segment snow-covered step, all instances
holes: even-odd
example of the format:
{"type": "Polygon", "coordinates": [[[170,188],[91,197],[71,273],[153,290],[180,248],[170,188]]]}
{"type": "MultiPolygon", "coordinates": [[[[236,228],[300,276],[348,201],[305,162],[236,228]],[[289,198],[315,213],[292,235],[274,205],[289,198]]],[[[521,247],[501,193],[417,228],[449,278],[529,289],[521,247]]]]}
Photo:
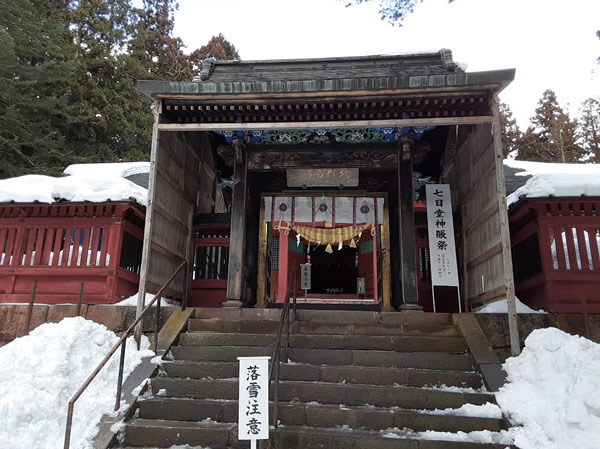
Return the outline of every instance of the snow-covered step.
{"type": "MultiPolygon", "coordinates": [[[[493,395],[485,393],[474,392],[450,391],[443,389],[427,389],[397,386],[392,387],[377,385],[353,384],[339,384],[319,382],[289,381],[281,381],[279,392],[279,400],[284,401],[300,400],[304,402],[316,401],[320,403],[337,404],[344,404],[358,406],[368,404],[384,407],[395,407],[421,409],[434,409],[457,408],[467,403],[479,405],[494,401],[493,395]]],[[[237,379],[216,379],[212,380],[196,379],[184,379],[164,377],[152,378],[151,384],[153,393],[167,397],[210,399],[236,399],[238,395],[238,384],[237,379]]]]}
{"type": "MultiPolygon", "coordinates": [[[[349,426],[343,426],[339,428],[320,428],[304,426],[283,426],[270,431],[270,440],[266,442],[265,449],[288,449],[292,448],[313,449],[426,449],[504,449],[511,446],[505,442],[499,443],[487,443],[478,441],[501,440],[507,436],[497,432],[486,432],[429,434],[432,439],[427,439],[427,433],[410,431],[393,428],[377,431],[354,429],[349,426]]],[[[124,434],[124,444],[136,447],[170,447],[174,445],[209,446],[213,449],[246,449],[249,441],[238,441],[237,425],[210,421],[197,422],[135,419],[129,423],[124,434]]]]}
{"type": "MultiPolygon", "coordinates": [[[[428,411],[402,409],[397,407],[389,408],[361,405],[357,406],[294,402],[280,402],[278,417],[281,424],[285,426],[340,427],[346,425],[354,429],[381,430],[389,428],[409,428],[415,431],[435,430],[441,432],[468,432],[485,430],[498,431],[504,429],[504,423],[500,416],[500,410],[497,405],[489,403],[482,406],[473,406],[469,408],[428,411]]],[[[236,400],[198,400],[183,398],[170,398],[157,397],[140,401],[139,417],[145,419],[165,419],[187,421],[201,421],[208,420],[233,423],[237,422],[238,404],[236,400]]]]}
{"type": "MultiPolygon", "coordinates": [[[[316,381],[338,383],[352,383],[382,385],[427,386],[443,385],[457,387],[480,388],[482,384],[481,376],[473,372],[456,371],[444,370],[445,371],[407,368],[327,365],[321,365],[302,363],[281,364],[280,376],[282,380],[295,380],[316,381]]],[[[238,362],[209,362],[180,360],[178,361],[164,361],[162,367],[165,375],[169,377],[175,377],[199,379],[205,378],[233,378],[238,376],[238,362]]]]}

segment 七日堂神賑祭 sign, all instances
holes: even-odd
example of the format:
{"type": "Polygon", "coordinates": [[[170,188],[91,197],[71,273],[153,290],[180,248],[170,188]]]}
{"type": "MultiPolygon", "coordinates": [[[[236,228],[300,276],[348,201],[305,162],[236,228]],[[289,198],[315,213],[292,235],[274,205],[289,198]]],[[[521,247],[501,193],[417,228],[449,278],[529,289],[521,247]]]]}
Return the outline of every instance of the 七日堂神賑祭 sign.
{"type": "Polygon", "coordinates": [[[269,438],[269,409],[268,396],[269,374],[269,362],[270,357],[265,356],[259,357],[238,357],[239,363],[239,399],[238,422],[238,440],[256,440],[269,438]]]}
{"type": "Polygon", "coordinates": [[[437,286],[459,286],[453,222],[450,189],[448,184],[426,184],[427,219],[430,255],[431,275],[432,285],[437,286]]]}

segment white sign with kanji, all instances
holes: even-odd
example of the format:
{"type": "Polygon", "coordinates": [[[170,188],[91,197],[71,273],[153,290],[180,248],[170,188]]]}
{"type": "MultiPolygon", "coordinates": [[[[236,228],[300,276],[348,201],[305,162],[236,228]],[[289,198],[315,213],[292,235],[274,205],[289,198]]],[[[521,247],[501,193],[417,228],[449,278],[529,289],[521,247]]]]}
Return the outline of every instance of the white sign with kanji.
{"type": "Polygon", "coordinates": [[[269,439],[269,404],[268,400],[269,372],[269,356],[259,356],[257,357],[238,357],[239,363],[239,400],[238,423],[238,440],[248,440],[269,439]]]}
{"type": "Polygon", "coordinates": [[[450,188],[448,184],[426,184],[426,195],[428,230],[432,286],[459,286],[455,243],[451,201],[450,188]]]}

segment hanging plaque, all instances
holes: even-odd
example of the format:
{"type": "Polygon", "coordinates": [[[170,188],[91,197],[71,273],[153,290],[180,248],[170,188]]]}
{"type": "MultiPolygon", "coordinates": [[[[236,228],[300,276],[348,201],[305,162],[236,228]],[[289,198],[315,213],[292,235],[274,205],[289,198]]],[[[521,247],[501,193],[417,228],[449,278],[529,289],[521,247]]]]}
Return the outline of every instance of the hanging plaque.
{"type": "Polygon", "coordinates": [[[359,183],[359,168],[310,168],[308,169],[287,169],[287,183],[288,187],[356,187],[359,183]]]}

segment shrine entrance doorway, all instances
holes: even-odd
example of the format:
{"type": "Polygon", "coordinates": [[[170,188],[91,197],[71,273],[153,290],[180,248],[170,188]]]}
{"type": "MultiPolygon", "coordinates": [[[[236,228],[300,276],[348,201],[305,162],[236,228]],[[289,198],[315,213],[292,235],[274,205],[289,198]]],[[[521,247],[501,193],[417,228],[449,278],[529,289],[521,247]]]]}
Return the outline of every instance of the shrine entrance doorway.
{"type": "Polygon", "coordinates": [[[260,230],[257,302],[259,306],[284,302],[287,293],[291,296],[295,293],[299,303],[375,306],[386,310],[391,307],[389,244],[389,220],[387,200],[385,193],[369,194],[362,192],[322,192],[316,193],[301,191],[274,195],[264,194],[261,203],[261,223],[260,230]],[[306,292],[301,288],[300,264],[310,264],[311,286],[306,292]],[[296,272],[296,285],[290,285],[294,278],[296,272]]]}

